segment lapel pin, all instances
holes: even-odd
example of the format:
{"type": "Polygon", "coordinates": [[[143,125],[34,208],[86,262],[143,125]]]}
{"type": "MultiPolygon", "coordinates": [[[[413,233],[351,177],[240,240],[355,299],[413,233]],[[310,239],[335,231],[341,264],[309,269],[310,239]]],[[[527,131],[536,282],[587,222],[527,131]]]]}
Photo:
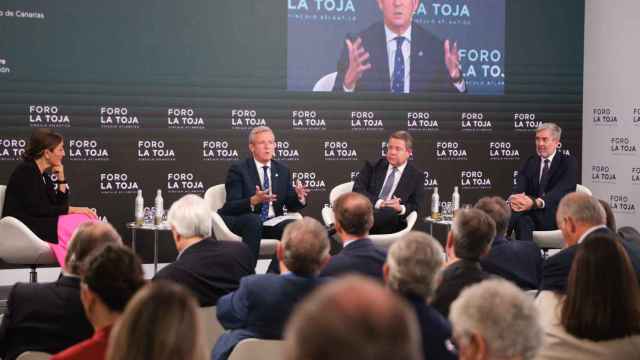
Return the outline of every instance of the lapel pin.
{"type": "Polygon", "coordinates": [[[423,56],[423,51],[419,51],[418,54],[418,56],[423,56]]]}

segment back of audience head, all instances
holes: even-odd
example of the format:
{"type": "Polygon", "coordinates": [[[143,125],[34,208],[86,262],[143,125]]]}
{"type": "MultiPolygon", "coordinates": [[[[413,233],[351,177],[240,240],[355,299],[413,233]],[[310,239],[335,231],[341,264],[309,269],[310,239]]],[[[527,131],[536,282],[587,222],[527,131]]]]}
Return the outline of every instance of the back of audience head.
{"type": "Polygon", "coordinates": [[[465,209],[459,211],[453,221],[452,227],[447,240],[447,251],[451,258],[455,258],[478,261],[480,257],[488,253],[492,242],[496,234],[495,222],[483,211],[476,209],[465,209]]]}
{"type": "Polygon", "coordinates": [[[427,300],[432,294],[435,284],[434,278],[443,265],[443,261],[444,253],[441,245],[433,238],[425,233],[416,231],[412,231],[397,241],[390,247],[384,267],[384,275],[385,281],[388,287],[401,294],[418,296],[427,300]]]}
{"type": "Polygon", "coordinates": [[[92,319],[91,311],[95,311],[94,301],[99,301],[109,313],[116,314],[121,313],[130,299],[145,282],[141,263],[137,256],[129,249],[123,246],[114,244],[108,244],[101,250],[95,253],[88,259],[86,269],[82,278],[81,298],[86,312],[90,320],[92,319]]]}
{"type": "Polygon", "coordinates": [[[505,236],[507,231],[511,215],[511,209],[504,199],[498,196],[491,197],[483,197],[477,201],[474,207],[484,212],[494,220],[496,229],[497,236],[505,236]]]}
{"type": "Polygon", "coordinates": [[[606,213],[599,201],[593,197],[585,193],[577,192],[573,192],[564,196],[560,202],[556,214],[556,218],[557,224],[563,235],[564,240],[568,246],[575,245],[584,232],[590,228],[606,224],[606,213]]]}
{"type": "Polygon", "coordinates": [[[179,359],[184,360],[203,360],[208,358],[200,328],[197,312],[198,306],[196,301],[187,289],[175,283],[161,280],[146,284],[129,302],[110,339],[106,358],[110,360],[144,360],[148,359],[161,360],[179,359]]]}
{"type": "Polygon", "coordinates": [[[610,230],[615,233],[616,231],[616,225],[615,216],[611,208],[607,202],[599,198],[599,202],[605,212],[606,224],[607,228],[610,230]]]}
{"type": "Polygon", "coordinates": [[[539,323],[537,310],[530,297],[506,280],[491,279],[473,285],[463,290],[458,298],[453,302],[449,316],[452,324],[454,337],[457,342],[460,360],[473,359],[534,359],[542,344],[543,331],[539,323]]]}
{"type": "Polygon", "coordinates": [[[318,289],[308,296],[294,311],[285,331],[285,358],[291,360],[297,359],[316,360],[330,359],[335,360],[385,360],[389,359],[402,360],[422,359],[420,332],[415,314],[408,304],[399,297],[372,280],[356,275],[347,275],[318,289]]]}
{"type": "Polygon", "coordinates": [[[629,242],[634,243],[638,246],[640,246],[640,232],[633,227],[629,226],[623,226],[618,229],[617,233],[624,241],[628,241],[629,242]]]}
{"type": "Polygon", "coordinates": [[[579,338],[584,338],[597,341],[620,338],[640,333],[640,291],[638,287],[637,277],[626,251],[617,238],[611,234],[597,234],[587,237],[578,249],[570,271],[566,295],[561,315],[561,323],[569,333],[579,338]]]}
{"type": "Polygon", "coordinates": [[[189,194],[184,196],[172,204],[167,215],[167,222],[171,225],[175,240],[178,235],[183,238],[207,238],[211,236],[212,223],[211,212],[205,200],[199,196],[193,194],[189,194]]]}
{"type": "Polygon", "coordinates": [[[349,192],[341,195],[334,201],[333,208],[335,219],[336,228],[339,233],[341,230],[346,234],[359,237],[363,237],[368,235],[369,231],[373,225],[373,207],[368,198],[361,194],[353,192],[349,192]]]}
{"type": "Polygon", "coordinates": [[[278,244],[277,251],[278,259],[282,262],[288,270],[298,275],[305,276],[313,275],[317,274],[330,258],[329,251],[330,246],[326,228],[320,224],[317,220],[309,217],[304,218],[291,223],[287,225],[283,233],[282,240],[278,244]]]}
{"type": "Polygon", "coordinates": [[[65,259],[65,271],[73,275],[82,275],[87,260],[92,253],[97,250],[108,244],[122,245],[122,239],[115,229],[109,223],[99,222],[85,222],[78,226],[73,235],[69,245],[65,259]]]}

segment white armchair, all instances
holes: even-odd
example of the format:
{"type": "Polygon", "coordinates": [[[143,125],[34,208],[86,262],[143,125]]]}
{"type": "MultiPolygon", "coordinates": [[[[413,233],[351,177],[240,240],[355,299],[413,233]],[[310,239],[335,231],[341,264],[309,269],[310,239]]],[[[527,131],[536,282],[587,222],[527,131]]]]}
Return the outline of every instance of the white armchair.
{"type": "MultiPolygon", "coordinates": [[[[213,225],[213,229],[216,239],[223,240],[227,240],[242,241],[242,238],[231,231],[227,226],[222,218],[217,211],[219,209],[223,206],[226,200],[226,190],[224,184],[219,184],[209,188],[206,192],[204,198],[208,204],[212,213],[213,225]]],[[[276,246],[279,240],[277,239],[261,239],[260,248],[259,258],[270,258],[276,253],[276,246]]],[[[299,214],[295,213],[300,219],[303,217],[299,214]]],[[[294,213],[290,213],[292,216],[294,213]]]]}
{"type": "MultiPolygon", "coordinates": [[[[390,247],[394,242],[412,230],[417,220],[418,216],[417,211],[413,211],[406,217],[407,226],[398,232],[387,234],[372,234],[368,237],[378,246],[386,248],[390,247]]],[[[340,195],[353,190],[354,183],[352,180],[351,182],[343,183],[336,186],[331,190],[329,198],[331,206],[340,195]]],[[[327,226],[332,225],[335,221],[332,209],[329,207],[322,208],[322,214],[323,220],[327,226]]]]}
{"type": "MultiPolygon", "coordinates": [[[[37,282],[37,276],[36,267],[43,265],[56,265],[57,261],[48,243],[39,238],[23,223],[19,220],[11,216],[7,216],[0,219],[0,253],[0,259],[7,263],[15,265],[25,265],[31,267],[30,276],[30,282],[37,282]]],[[[3,210],[6,190],[6,185],[0,185],[0,218],[3,210]]]]}

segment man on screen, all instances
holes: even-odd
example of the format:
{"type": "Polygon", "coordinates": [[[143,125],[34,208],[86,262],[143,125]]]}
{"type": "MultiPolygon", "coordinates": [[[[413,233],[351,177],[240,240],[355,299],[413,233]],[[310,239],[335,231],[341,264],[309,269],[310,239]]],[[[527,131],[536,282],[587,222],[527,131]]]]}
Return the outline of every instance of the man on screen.
{"type": "Polygon", "coordinates": [[[537,155],[533,155],[528,158],[518,172],[514,193],[508,198],[512,212],[508,233],[515,232],[513,236],[519,240],[532,240],[532,231],[537,230],[552,230],[557,229],[556,218],[556,211],[559,203],[563,196],[570,192],[575,191],[577,182],[577,166],[575,157],[561,153],[558,149],[560,145],[561,128],[554,123],[542,123],[536,130],[535,140],[537,155]]]}
{"type": "Polygon", "coordinates": [[[298,183],[297,187],[292,186],[290,171],[283,163],[272,159],[275,149],[275,139],[273,131],[269,127],[261,126],[252,129],[249,135],[249,147],[252,157],[235,163],[230,167],[225,184],[226,194],[226,200],[224,206],[218,211],[231,231],[241,236],[244,243],[248,246],[257,261],[259,254],[261,238],[271,238],[280,239],[285,226],[291,221],[286,220],[273,226],[263,226],[263,222],[273,217],[283,215],[283,206],[292,211],[297,211],[305,206],[308,189],[298,183]]]}
{"type": "Polygon", "coordinates": [[[376,0],[383,15],[383,22],[377,22],[367,28],[355,38],[347,38],[339,61],[334,90],[347,92],[360,91],[373,91],[399,93],[422,92],[465,92],[466,88],[460,68],[457,44],[447,40],[443,42],[439,39],[412,21],[413,15],[419,4],[420,0],[376,0]]]}
{"type": "Polygon", "coordinates": [[[422,172],[418,171],[408,160],[412,153],[413,139],[407,131],[396,131],[389,136],[386,157],[373,162],[366,162],[354,181],[353,191],[366,195],[374,206],[374,224],[370,231],[371,234],[381,234],[397,232],[406,225],[406,218],[413,210],[419,210],[424,202],[424,189],[422,172]]]}

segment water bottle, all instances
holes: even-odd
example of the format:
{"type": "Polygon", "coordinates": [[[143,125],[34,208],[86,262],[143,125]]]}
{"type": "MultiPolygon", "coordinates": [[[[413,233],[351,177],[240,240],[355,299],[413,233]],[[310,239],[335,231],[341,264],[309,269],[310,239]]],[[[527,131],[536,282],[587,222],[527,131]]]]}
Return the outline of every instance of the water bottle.
{"type": "Polygon", "coordinates": [[[154,221],[155,225],[160,225],[162,222],[164,208],[163,204],[163,200],[161,192],[161,189],[157,189],[157,194],[154,201],[155,208],[154,221]]]}
{"type": "Polygon", "coordinates": [[[460,208],[460,196],[458,188],[458,186],[454,186],[454,190],[452,196],[452,208],[453,212],[454,212],[460,208]]]}
{"type": "Polygon", "coordinates": [[[135,220],[136,225],[143,225],[144,223],[144,200],[142,194],[142,190],[138,189],[137,195],[135,199],[135,206],[134,210],[135,220]]]}
{"type": "Polygon", "coordinates": [[[440,201],[437,187],[434,187],[434,190],[431,199],[431,215],[432,219],[439,219],[440,216],[439,211],[439,203],[440,201]]]}

